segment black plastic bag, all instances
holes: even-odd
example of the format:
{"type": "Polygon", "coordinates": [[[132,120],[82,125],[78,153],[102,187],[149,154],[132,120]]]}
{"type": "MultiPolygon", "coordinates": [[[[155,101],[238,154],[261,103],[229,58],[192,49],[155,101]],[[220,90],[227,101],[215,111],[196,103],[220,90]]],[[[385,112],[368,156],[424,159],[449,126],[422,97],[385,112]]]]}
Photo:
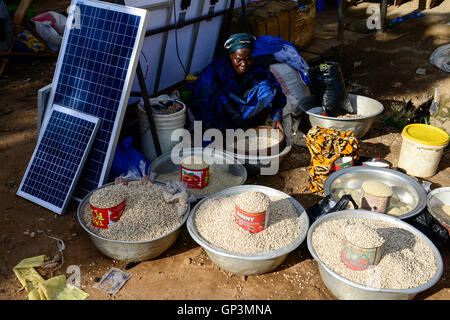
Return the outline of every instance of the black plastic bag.
{"type": "MultiPolygon", "coordinates": [[[[450,245],[450,236],[446,228],[443,227],[425,208],[422,212],[415,216],[404,220],[427,236],[437,247],[442,247],[450,245]]],[[[345,210],[349,202],[353,203],[355,209],[359,208],[350,195],[345,195],[337,202],[329,195],[322,199],[317,203],[306,210],[311,224],[324,215],[337,211],[345,210]]]]}
{"type": "Polygon", "coordinates": [[[302,100],[301,103],[303,108],[308,110],[314,107],[322,107],[327,116],[335,117],[340,114],[356,113],[349,100],[340,66],[338,62],[325,62],[318,65],[311,67],[309,71],[311,80],[311,84],[310,86],[312,98],[302,100]]]}
{"type": "Polygon", "coordinates": [[[415,216],[404,220],[426,235],[437,247],[450,245],[450,237],[448,231],[430,214],[426,208],[422,212],[415,216]]]}
{"type": "Polygon", "coordinates": [[[329,195],[322,199],[317,203],[306,210],[311,224],[320,217],[332,212],[338,211],[345,210],[350,201],[353,205],[356,210],[358,206],[350,195],[345,195],[340,198],[337,202],[329,195]]]}

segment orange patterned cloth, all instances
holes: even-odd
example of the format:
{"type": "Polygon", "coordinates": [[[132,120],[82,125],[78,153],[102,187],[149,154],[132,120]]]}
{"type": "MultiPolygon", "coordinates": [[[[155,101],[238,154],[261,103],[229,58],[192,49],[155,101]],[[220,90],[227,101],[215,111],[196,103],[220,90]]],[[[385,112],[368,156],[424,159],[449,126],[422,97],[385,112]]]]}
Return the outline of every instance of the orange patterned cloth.
{"type": "Polygon", "coordinates": [[[308,186],[304,187],[302,191],[312,193],[322,193],[325,180],[326,180],[336,159],[342,156],[351,156],[354,160],[358,160],[360,156],[359,142],[352,131],[340,131],[333,129],[324,128],[319,126],[315,126],[309,130],[307,135],[306,144],[311,154],[311,163],[309,167],[309,171],[308,186]]]}

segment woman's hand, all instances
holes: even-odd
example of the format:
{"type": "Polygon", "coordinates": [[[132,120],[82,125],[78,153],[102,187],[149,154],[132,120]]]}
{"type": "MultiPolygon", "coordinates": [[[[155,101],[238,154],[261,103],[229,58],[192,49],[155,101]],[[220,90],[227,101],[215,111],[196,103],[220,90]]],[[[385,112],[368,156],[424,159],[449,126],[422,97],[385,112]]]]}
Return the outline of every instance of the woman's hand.
{"type": "Polygon", "coordinates": [[[276,118],[277,119],[273,120],[272,124],[272,128],[275,129],[279,129],[284,135],[284,129],[282,123],[282,121],[280,119],[276,118]]]}

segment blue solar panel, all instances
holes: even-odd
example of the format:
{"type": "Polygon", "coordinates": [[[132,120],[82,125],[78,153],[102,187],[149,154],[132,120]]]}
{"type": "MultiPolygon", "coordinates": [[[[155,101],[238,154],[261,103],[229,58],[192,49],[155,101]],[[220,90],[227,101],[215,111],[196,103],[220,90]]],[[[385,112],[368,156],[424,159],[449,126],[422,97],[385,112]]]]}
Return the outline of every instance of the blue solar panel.
{"type": "Polygon", "coordinates": [[[49,118],[45,120],[37,145],[19,188],[17,194],[43,206],[57,213],[63,213],[71,196],[80,173],[99,126],[99,119],[88,115],[59,106],[54,106],[49,118]]]}
{"type": "Polygon", "coordinates": [[[137,57],[141,50],[146,24],[148,19],[146,10],[95,1],[73,1],[72,6],[78,25],[66,26],[64,37],[57,64],[49,105],[57,104],[95,116],[102,120],[100,128],[80,177],[74,196],[81,199],[105,182],[111,164],[118,138],[117,130],[121,127],[125,108],[128,98],[137,63],[137,57]]]}

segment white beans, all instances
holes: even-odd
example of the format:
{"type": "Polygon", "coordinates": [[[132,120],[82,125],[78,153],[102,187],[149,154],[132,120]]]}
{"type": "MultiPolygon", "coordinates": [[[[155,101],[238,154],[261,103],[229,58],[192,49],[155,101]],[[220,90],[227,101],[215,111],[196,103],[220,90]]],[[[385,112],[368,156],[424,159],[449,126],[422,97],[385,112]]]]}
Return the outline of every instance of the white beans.
{"type": "Polygon", "coordinates": [[[360,248],[375,248],[380,246],[384,243],[384,239],[380,236],[376,230],[372,228],[362,224],[351,224],[346,227],[345,234],[345,238],[351,243],[356,246],[360,248]]]}
{"type": "Polygon", "coordinates": [[[374,196],[381,197],[389,197],[393,195],[393,193],[392,188],[385,184],[381,182],[375,181],[367,181],[363,183],[361,188],[364,192],[374,196]]]}
{"type": "Polygon", "coordinates": [[[224,197],[215,197],[204,201],[197,211],[195,219],[195,225],[200,235],[207,241],[213,245],[232,252],[245,255],[275,250],[289,245],[294,241],[301,231],[301,222],[296,209],[289,199],[285,197],[270,197],[270,214],[268,224],[265,229],[257,233],[252,233],[242,228],[236,223],[234,215],[234,208],[237,195],[224,197]]]}
{"type": "Polygon", "coordinates": [[[317,226],[312,235],[312,245],[321,261],[335,272],[348,280],[375,288],[396,289],[403,289],[414,288],[424,284],[431,280],[437,271],[437,262],[432,250],[425,241],[407,230],[387,222],[379,220],[359,218],[342,218],[328,220],[317,226]],[[340,250],[346,228],[352,224],[357,224],[375,229],[384,240],[382,257],[377,266],[361,271],[355,271],[347,267],[340,259],[340,250]]]}
{"type": "Polygon", "coordinates": [[[242,210],[248,213],[260,213],[266,211],[270,204],[270,198],[263,193],[259,192],[252,191],[250,192],[244,192],[236,196],[235,204],[242,210]]]}
{"type": "Polygon", "coordinates": [[[199,156],[191,156],[184,158],[181,162],[181,164],[184,168],[192,170],[201,170],[206,169],[209,165],[203,161],[203,158],[199,156]]]}
{"type": "Polygon", "coordinates": [[[103,209],[112,208],[122,203],[125,198],[126,186],[122,184],[116,184],[118,185],[113,185],[107,188],[102,188],[97,190],[93,192],[89,199],[89,203],[95,207],[103,209]]]}
{"type": "Polygon", "coordinates": [[[168,233],[177,228],[183,220],[183,216],[179,214],[179,209],[178,202],[172,203],[167,203],[164,199],[163,193],[171,190],[167,187],[156,184],[142,184],[138,181],[131,181],[128,186],[122,185],[113,185],[105,187],[99,190],[107,189],[105,193],[110,189],[121,189],[126,199],[126,205],[121,217],[117,223],[107,229],[102,229],[92,226],[89,206],[85,206],[85,211],[83,217],[85,223],[91,231],[98,235],[111,240],[134,241],[144,241],[156,238],[168,233]]]}

